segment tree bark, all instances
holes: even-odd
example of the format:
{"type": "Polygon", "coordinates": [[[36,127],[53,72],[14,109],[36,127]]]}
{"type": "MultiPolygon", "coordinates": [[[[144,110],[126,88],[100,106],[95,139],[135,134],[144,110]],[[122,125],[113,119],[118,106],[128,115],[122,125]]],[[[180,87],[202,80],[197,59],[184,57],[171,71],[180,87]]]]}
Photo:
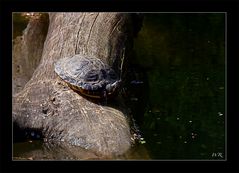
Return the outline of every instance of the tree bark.
{"type": "Polygon", "coordinates": [[[29,22],[27,27],[24,31],[22,36],[19,36],[14,39],[13,54],[13,85],[12,90],[13,94],[17,93],[22,90],[26,83],[31,79],[32,75],[39,63],[42,56],[42,54],[45,38],[46,38],[47,30],[49,23],[49,18],[47,14],[32,18],[29,22]]]}
{"type": "MultiPolygon", "coordinates": [[[[119,68],[122,62],[122,53],[125,48],[125,56],[126,60],[132,46],[134,30],[133,25],[133,19],[131,14],[121,13],[49,13],[49,26],[42,54],[41,59],[31,78],[26,84],[24,88],[13,96],[13,120],[15,129],[21,129],[33,131],[40,134],[48,143],[52,143],[64,146],[71,145],[81,147],[102,156],[111,157],[125,153],[131,146],[134,142],[133,135],[130,131],[129,116],[127,112],[127,108],[122,100],[120,95],[111,102],[103,103],[96,103],[86,99],[81,96],[68,87],[65,82],[60,79],[54,71],[54,63],[59,59],[66,57],[70,57],[76,54],[98,57],[105,63],[109,64],[119,75],[120,71],[119,68]]],[[[34,43],[34,41],[29,42],[34,43]]]]}

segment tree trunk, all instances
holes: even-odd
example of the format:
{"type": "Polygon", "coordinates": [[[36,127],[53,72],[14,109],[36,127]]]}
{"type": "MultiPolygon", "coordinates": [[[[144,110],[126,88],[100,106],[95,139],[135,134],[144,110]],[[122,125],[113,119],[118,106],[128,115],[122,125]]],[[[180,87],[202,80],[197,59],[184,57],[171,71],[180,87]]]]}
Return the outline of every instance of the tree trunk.
{"type": "MultiPolygon", "coordinates": [[[[54,71],[54,63],[58,60],[65,57],[70,57],[76,54],[98,57],[105,63],[109,64],[119,75],[120,72],[119,67],[122,62],[122,54],[124,49],[126,50],[125,57],[126,60],[132,46],[134,29],[132,14],[118,13],[49,13],[49,26],[40,62],[30,79],[22,90],[13,96],[13,119],[15,130],[20,128],[44,137],[46,142],[66,146],[71,145],[81,147],[90,151],[94,152],[98,155],[111,157],[125,153],[131,146],[134,141],[130,129],[127,108],[121,98],[120,93],[112,102],[102,103],[95,103],[82,97],[67,86],[65,82],[60,79],[54,71]]],[[[35,43],[31,39],[29,43],[35,43]]]]}
{"type": "Polygon", "coordinates": [[[18,36],[14,41],[13,52],[13,85],[12,89],[13,94],[17,93],[22,90],[25,85],[30,79],[31,78],[33,73],[38,65],[42,56],[42,54],[45,38],[46,38],[47,30],[49,23],[49,18],[47,14],[43,14],[45,15],[38,15],[38,16],[31,19],[27,27],[24,31],[22,36],[18,36]]]}

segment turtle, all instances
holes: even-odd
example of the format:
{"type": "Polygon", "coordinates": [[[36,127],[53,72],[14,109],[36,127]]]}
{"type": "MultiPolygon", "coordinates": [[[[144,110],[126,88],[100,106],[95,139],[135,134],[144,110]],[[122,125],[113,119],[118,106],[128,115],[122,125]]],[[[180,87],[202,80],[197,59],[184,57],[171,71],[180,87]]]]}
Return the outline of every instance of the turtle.
{"type": "Polygon", "coordinates": [[[107,98],[117,94],[117,92],[121,83],[121,80],[119,76],[110,66],[102,61],[98,58],[94,57],[79,55],[79,54],[72,57],[59,59],[55,64],[55,68],[54,69],[58,76],[64,81],[75,91],[76,91],[82,95],[92,98],[107,98]]]}

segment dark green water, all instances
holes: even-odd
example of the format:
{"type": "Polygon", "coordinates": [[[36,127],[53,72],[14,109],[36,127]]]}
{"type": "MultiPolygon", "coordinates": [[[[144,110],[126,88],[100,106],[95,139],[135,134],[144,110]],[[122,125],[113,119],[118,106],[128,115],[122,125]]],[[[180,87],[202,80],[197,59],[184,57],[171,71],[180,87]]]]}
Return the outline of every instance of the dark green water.
{"type": "Polygon", "coordinates": [[[26,27],[29,21],[29,18],[22,16],[23,13],[13,13],[12,17],[13,21],[13,31],[12,35],[14,40],[17,36],[21,36],[22,34],[22,32],[26,27]]]}
{"type": "Polygon", "coordinates": [[[180,14],[161,13],[157,14],[146,14],[144,20],[144,24],[135,43],[136,65],[142,69],[140,74],[144,73],[148,81],[147,100],[144,104],[146,108],[143,116],[138,112],[134,115],[137,120],[137,114],[142,116],[138,118],[138,123],[141,129],[146,142],[144,145],[148,150],[152,159],[225,159],[225,53],[225,17],[223,13],[205,14],[180,14]]]}
{"type": "MultiPolygon", "coordinates": [[[[142,153],[142,146],[146,148],[151,159],[225,159],[226,154],[225,147],[225,120],[226,118],[225,105],[225,16],[221,13],[195,14],[157,13],[145,14],[145,16],[142,29],[135,40],[134,49],[134,57],[131,62],[135,76],[135,80],[138,84],[132,83],[128,85],[128,90],[132,92],[128,101],[131,106],[132,112],[138,126],[146,143],[140,145],[138,153],[142,153]]],[[[34,143],[30,143],[31,147],[23,143],[23,144],[14,144],[15,156],[18,157],[28,148],[30,150],[34,149],[34,143]]],[[[143,153],[141,158],[146,158],[143,153]]],[[[39,145],[35,148],[39,149],[39,145]]]]}

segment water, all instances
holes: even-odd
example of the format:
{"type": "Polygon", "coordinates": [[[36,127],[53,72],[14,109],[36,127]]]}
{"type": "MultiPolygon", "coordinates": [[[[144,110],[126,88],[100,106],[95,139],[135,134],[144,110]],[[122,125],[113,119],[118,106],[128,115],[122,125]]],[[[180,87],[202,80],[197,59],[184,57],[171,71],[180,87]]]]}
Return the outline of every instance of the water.
{"type": "MultiPolygon", "coordinates": [[[[213,159],[218,160],[225,159],[226,154],[225,147],[225,120],[226,116],[225,107],[225,18],[224,14],[216,14],[211,13],[205,14],[191,14],[160,13],[156,14],[146,14],[144,20],[143,27],[135,40],[134,49],[134,56],[130,61],[131,65],[129,69],[128,80],[124,89],[127,105],[129,105],[136,123],[139,127],[143,139],[139,145],[132,149],[132,152],[124,159],[157,159],[161,160],[168,159],[172,160],[177,159],[204,159],[209,160],[213,159]]],[[[15,157],[20,157],[24,149],[17,146],[20,144],[14,144],[15,157]]]]}
{"type": "MultiPolygon", "coordinates": [[[[141,129],[146,142],[144,145],[148,150],[152,159],[225,159],[225,53],[225,21],[224,14],[147,14],[144,22],[144,26],[135,42],[135,59],[134,63],[141,68],[140,72],[141,76],[146,76],[148,83],[147,98],[147,103],[144,102],[145,108],[144,114],[138,120],[141,129]]],[[[136,112],[135,117],[140,114],[136,112]]]]}

